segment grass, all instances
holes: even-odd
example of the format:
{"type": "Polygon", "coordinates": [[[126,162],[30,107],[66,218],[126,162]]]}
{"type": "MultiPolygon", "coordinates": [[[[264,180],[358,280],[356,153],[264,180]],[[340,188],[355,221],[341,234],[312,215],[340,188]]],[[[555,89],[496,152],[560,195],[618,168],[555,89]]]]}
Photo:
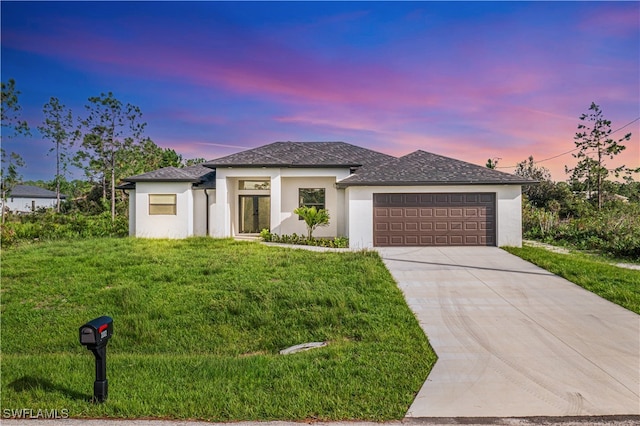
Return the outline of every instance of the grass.
{"type": "Polygon", "coordinates": [[[575,253],[563,254],[551,252],[544,248],[525,246],[521,248],[505,247],[504,249],[557,275],[561,276],[574,283],[606,299],[640,315],[640,271],[622,268],[611,264],[609,259],[599,257],[591,254],[575,253]]]}
{"type": "Polygon", "coordinates": [[[1,401],[3,409],[67,409],[71,417],[169,418],[220,421],[249,420],[361,419],[377,421],[402,418],[434,363],[436,358],[419,326],[376,252],[321,253],[270,247],[254,243],[199,238],[175,241],[125,238],[38,243],[2,251],[2,280],[1,401]],[[103,404],[92,404],[93,356],[78,343],[78,327],[100,314],[114,317],[114,334],[108,347],[109,399],[103,404]],[[283,348],[310,341],[330,341],[328,347],[286,356],[277,354],[283,348]]]}

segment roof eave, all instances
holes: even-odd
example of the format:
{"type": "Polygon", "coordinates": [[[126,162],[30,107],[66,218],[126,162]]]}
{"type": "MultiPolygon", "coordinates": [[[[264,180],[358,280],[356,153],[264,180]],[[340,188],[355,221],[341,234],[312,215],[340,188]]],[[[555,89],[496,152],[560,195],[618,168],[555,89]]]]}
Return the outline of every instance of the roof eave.
{"type": "Polygon", "coordinates": [[[519,186],[539,183],[535,181],[453,181],[401,181],[403,182],[391,181],[382,182],[376,181],[363,181],[361,182],[340,182],[336,183],[336,188],[345,188],[351,186],[445,186],[468,185],[514,185],[519,186]]]}
{"type": "Polygon", "coordinates": [[[127,178],[122,181],[135,183],[138,182],[178,182],[197,183],[201,181],[200,177],[196,179],[192,178],[151,178],[137,179],[127,178]]]}
{"type": "Polygon", "coordinates": [[[276,164],[270,163],[272,164],[204,164],[204,166],[214,169],[219,168],[346,168],[361,167],[362,165],[357,163],[341,164],[276,164]]]}

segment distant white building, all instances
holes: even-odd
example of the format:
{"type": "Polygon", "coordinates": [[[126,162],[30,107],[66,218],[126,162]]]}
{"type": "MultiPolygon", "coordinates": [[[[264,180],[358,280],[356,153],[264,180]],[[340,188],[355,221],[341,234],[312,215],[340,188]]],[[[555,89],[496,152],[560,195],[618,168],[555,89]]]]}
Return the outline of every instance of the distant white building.
{"type": "MultiPolygon", "coordinates": [[[[29,213],[41,208],[56,208],[56,192],[35,186],[25,185],[15,185],[7,197],[6,208],[14,213],[29,213]]],[[[67,199],[65,195],[60,195],[61,200],[67,199]]],[[[0,206],[4,201],[0,200],[0,206]]]]}

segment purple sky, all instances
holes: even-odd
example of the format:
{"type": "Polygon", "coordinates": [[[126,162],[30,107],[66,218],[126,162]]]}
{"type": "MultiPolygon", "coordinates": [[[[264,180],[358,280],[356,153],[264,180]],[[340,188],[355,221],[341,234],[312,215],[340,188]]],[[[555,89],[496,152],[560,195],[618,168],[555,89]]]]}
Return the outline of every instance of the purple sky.
{"type": "MultiPolygon", "coordinates": [[[[498,158],[503,171],[513,172],[513,166],[531,155],[538,161],[571,151],[579,117],[595,101],[616,130],[640,117],[640,3],[636,2],[200,2],[2,2],[2,81],[15,78],[25,118],[33,129],[43,121],[42,107],[52,95],[81,115],[88,98],[111,90],[119,100],[140,106],[147,124],[146,134],[162,147],[172,148],[185,157],[215,158],[276,141],[343,141],[398,156],[420,149],[482,165],[490,158],[498,158]]],[[[51,144],[34,131],[30,139],[3,140],[4,149],[21,153],[28,165],[21,171],[25,179],[53,179],[55,171],[54,157],[46,155],[51,144]]],[[[640,120],[613,135],[634,134],[625,152],[607,165],[640,166],[640,120]]],[[[574,166],[576,160],[568,154],[538,164],[551,169],[553,180],[566,180],[564,165],[574,166]]]]}

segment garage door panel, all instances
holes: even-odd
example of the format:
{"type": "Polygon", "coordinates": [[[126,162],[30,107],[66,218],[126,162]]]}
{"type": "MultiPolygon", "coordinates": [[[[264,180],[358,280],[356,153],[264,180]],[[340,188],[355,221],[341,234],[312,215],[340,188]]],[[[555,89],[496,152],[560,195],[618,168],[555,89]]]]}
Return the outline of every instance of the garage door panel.
{"type": "Polygon", "coordinates": [[[379,246],[421,246],[472,245],[495,245],[495,194],[487,193],[440,193],[434,194],[422,193],[420,194],[374,194],[374,245],[379,246]]]}
{"type": "Polygon", "coordinates": [[[391,232],[398,231],[404,231],[404,226],[403,222],[393,222],[389,224],[389,229],[391,232]]]}
{"type": "Polygon", "coordinates": [[[374,237],[374,244],[377,246],[386,246],[390,245],[389,243],[389,239],[387,236],[383,236],[377,235],[378,236],[374,237]]]}
{"type": "Polygon", "coordinates": [[[452,231],[462,231],[464,230],[464,226],[463,222],[450,222],[449,225],[449,229],[452,231]]]}
{"type": "Polygon", "coordinates": [[[404,216],[408,218],[410,217],[414,218],[418,217],[418,209],[416,208],[406,208],[404,211],[404,216]]]}
{"type": "Polygon", "coordinates": [[[419,245],[424,246],[430,246],[434,244],[434,240],[432,235],[421,235],[419,239],[419,245]]]}
{"type": "Polygon", "coordinates": [[[449,213],[448,209],[444,208],[436,208],[434,214],[435,212],[435,217],[448,217],[449,213]]]}
{"type": "Polygon", "coordinates": [[[389,224],[385,222],[376,222],[374,226],[375,231],[380,232],[384,232],[389,230],[389,224]]]}
{"type": "Polygon", "coordinates": [[[447,231],[448,229],[448,222],[436,222],[434,228],[437,231],[447,231]]]}
{"type": "Polygon", "coordinates": [[[477,208],[465,208],[464,211],[464,217],[469,218],[475,218],[479,216],[479,213],[477,208]]]}
{"type": "Polygon", "coordinates": [[[460,235],[451,235],[449,241],[449,245],[463,245],[464,243],[464,237],[460,235]]]}
{"type": "Polygon", "coordinates": [[[420,222],[420,225],[419,230],[424,232],[425,231],[433,231],[433,226],[434,226],[433,222],[420,222]]]}
{"type": "Polygon", "coordinates": [[[386,208],[375,208],[374,211],[374,217],[388,217],[389,213],[389,210],[386,208]]]}
{"type": "Polygon", "coordinates": [[[419,195],[417,194],[406,194],[404,197],[404,203],[410,205],[415,205],[419,204],[419,195]]]}
{"type": "Polygon", "coordinates": [[[421,208],[420,211],[420,217],[433,217],[434,213],[432,208],[421,208]]]}
{"type": "Polygon", "coordinates": [[[489,203],[493,204],[495,199],[495,195],[493,194],[479,194],[479,201],[483,203],[489,203]]]}
{"type": "Polygon", "coordinates": [[[404,240],[405,245],[418,245],[418,243],[419,239],[417,235],[406,235],[405,238],[405,242],[404,240]]]}
{"type": "Polygon", "coordinates": [[[400,246],[404,245],[404,237],[402,236],[391,236],[390,239],[390,244],[392,245],[396,245],[400,246]]]}
{"type": "Polygon", "coordinates": [[[468,235],[464,237],[464,241],[465,245],[479,245],[481,240],[478,236],[474,235],[468,235]]]}

